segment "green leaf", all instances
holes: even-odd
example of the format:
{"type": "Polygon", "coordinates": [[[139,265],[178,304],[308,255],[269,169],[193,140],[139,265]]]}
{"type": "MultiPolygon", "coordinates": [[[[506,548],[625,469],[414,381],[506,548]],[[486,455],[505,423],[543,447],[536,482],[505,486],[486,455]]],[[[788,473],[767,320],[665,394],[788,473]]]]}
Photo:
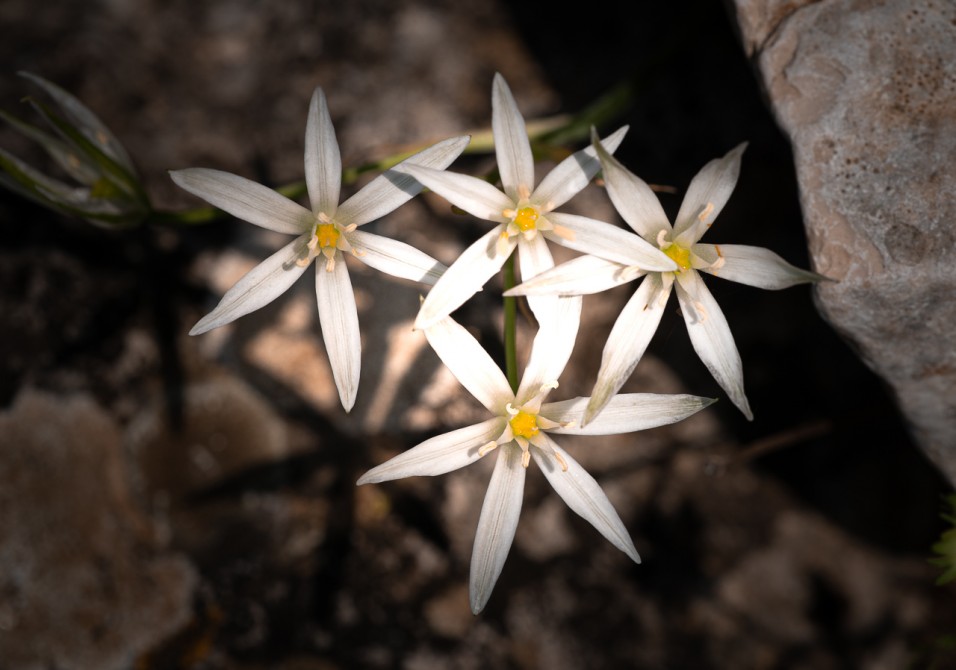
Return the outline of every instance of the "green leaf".
{"type": "Polygon", "coordinates": [[[53,112],[48,107],[37,101],[31,100],[30,102],[40,115],[66,140],[102,170],[102,175],[131,197],[141,201],[144,205],[148,203],[148,198],[137,176],[101,149],[97,143],[91,141],[77,128],[53,112]]]}
{"type": "Polygon", "coordinates": [[[63,142],[50,135],[41,129],[4,112],[0,110],[0,118],[6,122],[23,135],[35,141],[42,146],[51,157],[72,177],[81,183],[89,185],[100,177],[100,172],[83,159],[76,151],[63,142]]]}
{"type": "Polygon", "coordinates": [[[136,171],[128,154],[123,146],[106,125],[102,123],[96,115],[72,95],[55,84],[29,72],[20,72],[19,74],[44,89],[57,104],[71,124],[80,130],[87,139],[101,149],[105,154],[124,167],[127,172],[135,175],[136,171]]]}

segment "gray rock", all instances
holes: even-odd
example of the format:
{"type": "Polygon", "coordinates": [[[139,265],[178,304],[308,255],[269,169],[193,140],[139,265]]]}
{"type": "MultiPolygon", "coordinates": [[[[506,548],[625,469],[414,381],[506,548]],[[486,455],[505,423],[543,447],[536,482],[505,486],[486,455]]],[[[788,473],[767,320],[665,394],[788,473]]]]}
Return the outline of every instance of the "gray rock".
{"type": "Polygon", "coordinates": [[[21,393],[12,409],[0,415],[0,592],[0,665],[6,670],[38,670],[42,668],[118,670],[131,667],[134,661],[185,626],[192,617],[192,596],[198,579],[191,565],[180,557],[162,551],[150,522],[133,502],[125,470],[119,428],[89,397],[60,397],[28,390],[21,393]]]}
{"type": "Polygon", "coordinates": [[[851,343],[865,362],[890,385],[919,445],[951,482],[956,482],[956,351],[952,336],[956,323],[956,272],[945,260],[956,252],[956,171],[956,7],[951,2],[892,0],[885,2],[798,2],[783,0],[735,0],[742,42],[758,67],[774,113],[793,145],[803,210],[815,269],[837,281],[818,286],[816,296],[823,316],[851,343]]]}

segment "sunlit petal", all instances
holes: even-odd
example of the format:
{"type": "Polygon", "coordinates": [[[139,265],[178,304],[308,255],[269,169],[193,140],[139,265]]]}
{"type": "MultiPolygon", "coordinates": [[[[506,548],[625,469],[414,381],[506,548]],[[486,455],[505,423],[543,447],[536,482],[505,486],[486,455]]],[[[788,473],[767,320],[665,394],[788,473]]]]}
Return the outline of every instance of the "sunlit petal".
{"type": "Polygon", "coordinates": [[[443,362],[466,389],[483,405],[493,413],[502,414],[506,404],[513,400],[514,395],[504,374],[486,351],[468,331],[450,317],[445,317],[424,331],[429,343],[443,362]]]}
{"type": "Polygon", "coordinates": [[[470,584],[470,601],[472,612],[476,614],[484,608],[499,576],[511,547],[521,510],[526,469],[521,465],[520,450],[510,445],[497,450],[499,453],[482,508],[478,524],[471,563],[470,584]]]}
{"type": "Polygon", "coordinates": [[[198,335],[228,323],[264,306],[286,291],[305,271],[307,266],[300,266],[296,264],[305,240],[301,237],[294,240],[255,267],[226,292],[215,309],[199,321],[190,331],[190,335],[198,335]]]}
{"type": "MultiPolygon", "coordinates": [[[[519,235],[518,240],[518,257],[521,279],[524,280],[532,278],[554,267],[553,258],[543,236],[539,234],[528,240],[519,235]]],[[[528,296],[528,304],[538,321],[547,320],[549,314],[557,308],[558,297],[552,295],[528,296]]]]}
{"type": "Polygon", "coordinates": [[[624,265],[638,267],[648,271],[673,271],[677,269],[676,263],[668,257],[657,247],[638,235],[614,225],[579,215],[552,212],[547,215],[548,220],[556,226],[560,226],[572,232],[574,236],[560,236],[554,233],[547,233],[548,239],[565,247],[620,263],[624,265]]]}
{"type": "Polygon", "coordinates": [[[344,259],[340,257],[329,272],[325,263],[316,263],[316,291],[321,328],[334,378],[343,407],[348,412],[354,404],[359,384],[361,361],[361,343],[357,311],[354,294],[344,259]]]}
{"type": "Polygon", "coordinates": [[[480,238],[463,252],[459,257],[444,273],[428,294],[422,304],[414,325],[415,329],[424,329],[451,313],[482,288],[489,279],[498,272],[517,243],[515,239],[511,237],[504,254],[498,254],[497,244],[504,228],[499,226],[480,238]]]}
{"type": "Polygon", "coordinates": [[[786,288],[798,284],[816,282],[827,279],[819,274],[798,268],[790,264],[774,252],[764,248],[742,245],[716,245],[699,243],[693,246],[693,253],[711,265],[697,268],[714,276],[755,287],[774,290],[786,288]]]}
{"type": "Polygon", "coordinates": [[[440,475],[467,466],[480,458],[478,451],[481,446],[495,440],[504,430],[506,421],[503,417],[496,417],[480,423],[434,437],[406,451],[365,473],[358,481],[359,485],[386,481],[413,476],[431,476],[440,475]]]}
{"type": "Polygon", "coordinates": [[[221,171],[203,168],[191,168],[169,172],[172,180],[182,188],[235,217],[276,232],[299,235],[311,228],[313,216],[307,209],[267,187],[242,177],[221,171]]]}
{"type": "Polygon", "coordinates": [[[555,297],[552,305],[539,317],[539,328],[534,340],[530,356],[524,371],[516,398],[520,404],[537,394],[543,385],[556,382],[562,373],[572,352],[579,328],[582,300],[581,296],[555,297]]]}
{"type": "Polygon", "coordinates": [[[628,170],[615,158],[596,143],[596,136],[592,135],[592,146],[597,147],[597,154],[601,161],[607,192],[616,209],[628,225],[648,241],[655,241],[660,230],[670,231],[671,227],[666,215],[657,197],[649,186],[642,180],[628,170]]]}
{"type": "Polygon", "coordinates": [[[467,135],[441,141],[417,153],[376,177],[338,207],[336,219],[343,227],[353,224],[360,226],[377,219],[393,211],[419,193],[423,187],[419,181],[410,175],[400,171],[402,165],[416,165],[441,170],[451,164],[467,146],[470,139],[467,135]]]}
{"type": "MultiPolygon", "coordinates": [[[[600,162],[593,147],[589,146],[562,160],[540,183],[531,196],[531,202],[541,207],[545,213],[561,206],[586,187],[601,168],[600,162]]],[[[613,154],[626,135],[628,127],[624,126],[601,141],[607,153],[613,154]]]]}
{"type": "Polygon", "coordinates": [[[499,172],[504,191],[514,202],[529,196],[534,186],[534,162],[524,120],[509,88],[503,77],[496,73],[493,84],[492,99],[492,127],[499,172]]]}
{"type": "Polygon", "coordinates": [[[565,502],[569,508],[591,524],[609,541],[635,562],[640,564],[640,557],[625,526],[604,492],[594,478],[565,451],[547,437],[550,446],[562,459],[567,467],[566,472],[560,467],[556,459],[536,448],[531,449],[532,456],[554,489],[565,502]]]}
{"type": "Polygon", "coordinates": [[[450,203],[480,219],[501,223],[509,219],[501,213],[515,206],[510,198],[486,181],[469,175],[437,170],[414,165],[402,165],[392,169],[410,174],[423,185],[446,199],[450,203]]]}
{"type": "Polygon", "coordinates": [[[601,367],[583,420],[584,425],[590,423],[625,383],[642,357],[659,323],[671,289],[662,283],[660,274],[647,275],[618,317],[603,350],[601,367]]]}
{"type": "Polygon", "coordinates": [[[732,401],[750,421],[753,417],[744,389],[742,363],[727,321],[719,306],[696,272],[691,270],[678,275],[677,294],[690,338],[695,350],[707,368],[732,401]]]}
{"type": "Polygon", "coordinates": [[[590,399],[585,396],[568,400],[543,404],[540,415],[559,423],[577,422],[565,427],[551,428],[548,432],[579,435],[603,435],[620,434],[649,429],[677,422],[690,416],[714,403],[716,399],[680,394],[615,394],[596,418],[583,427],[579,421],[590,399]]]}
{"type": "Polygon", "coordinates": [[[316,88],[311,99],[307,124],[305,150],[305,170],[306,182],[313,213],[323,212],[331,218],[336,214],[339,198],[341,185],[342,167],[339,149],[324,93],[321,88],[316,88]]]}
{"type": "Polygon", "coordinates": [[[556,266],[505,292],[504,296],[531,295],[585,295],[600,292],[631,281],[644,274],[615,262],[592,256],[581,256],[556,266]]]}
{"type": "Polygon", "coordinates": [[[353,248],[362,254],[356,258],[364,263],[390,275],[424,283],[430,285],[436,284],[446,267],[430,256],[405,243],[362,231],[357,230],[347,234],[347,238],[353,248]]]}
{"type": "Polygon", "coordinates": [[[685,195],[674,226],[674,240],[682,246],[687,247],[699,240],[720,213],[728,200],[738,180],[742,155],[747,145],[743,142],[721,158],[712,160],[701,169],[692,181],[685,195]]]}

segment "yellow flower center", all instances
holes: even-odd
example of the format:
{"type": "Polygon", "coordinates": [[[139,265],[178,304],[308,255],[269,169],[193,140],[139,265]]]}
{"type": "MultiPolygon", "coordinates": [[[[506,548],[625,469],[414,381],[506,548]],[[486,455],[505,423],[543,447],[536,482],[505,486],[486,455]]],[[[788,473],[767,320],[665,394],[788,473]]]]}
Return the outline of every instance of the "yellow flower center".
{"type": "Polygon", "coordinates": [[[533,207],[528,207],[520,208],[515,215],[513,221],[518,228],[523,232],[529,231],[534,228],[539,217],[538,211],[533,207]]]}
{"type": "Polygon", "coordinates": [[[663,253],[674,261],[679,267],[681,272],[682,271],[690,269],[691,265],[691,254],[690,250],[673,243],[667,247],[662,249],[663,253]]]}
{"type": "Polygon", "coordinates": [[[335,248],[337,244],[340,233],[334,224],[330,223],[321,223],[316,228],[315,237],[320,248],[335,248]]]}
{"type": "Polygon", "coordinates": [[[539,433],[536,415],[520,411],[516,415],[511,418],[509,422],[513,433],[517,437],[521,437],[525,439],[530,439],[539,433]]]}

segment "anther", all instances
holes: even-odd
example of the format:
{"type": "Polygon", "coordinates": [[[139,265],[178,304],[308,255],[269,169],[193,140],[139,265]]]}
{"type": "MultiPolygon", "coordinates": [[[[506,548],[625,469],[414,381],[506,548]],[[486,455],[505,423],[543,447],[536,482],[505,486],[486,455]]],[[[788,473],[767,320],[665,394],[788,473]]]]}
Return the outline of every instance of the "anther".
{"type": "Polygon", "coordinates": [[[708,202],[698,216],[698,220],[702,223],[706,222],[706,220],[714,210],[714,205],[712,202],[708,202]]]}
{"type": "Polygon", "coordinates": [[[522,453],[522,466],[526,469],[529,467],[531,454],[529,450],[525,449],[522,453]]]}
{"type": "Polygon", "coordinates": [[[553,455],[561,467],[563,472],[568,472],[568,465],[564,458],[556,451],[553,451],[553,455]]]}
{"type": "Polygon", "coordinates": [[[479,448],[478,453],[478,457],[483,457],[498,447],[497,442],[492,441],[479,448]]]}

